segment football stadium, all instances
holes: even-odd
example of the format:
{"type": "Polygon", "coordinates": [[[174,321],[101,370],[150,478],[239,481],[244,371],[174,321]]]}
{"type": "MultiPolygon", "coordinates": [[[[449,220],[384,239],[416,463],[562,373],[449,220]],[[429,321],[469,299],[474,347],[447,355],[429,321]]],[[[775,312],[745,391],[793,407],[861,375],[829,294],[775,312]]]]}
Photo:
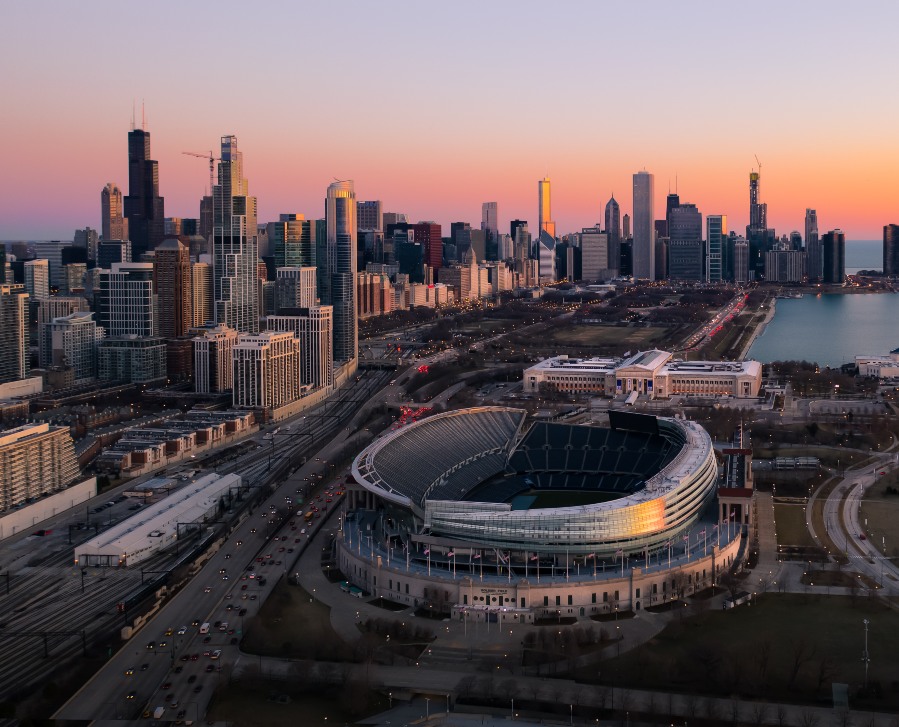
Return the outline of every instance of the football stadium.
{"type": "Polygon", "coordinates": [[[539,421],[527,423],[525,411],[504,407],[481,407],[442,413],[393,430],[376,440],[355,459],[338,541],[338,564],[347,580],[373,596],[461,618],[531,622],[547,616],[584,616],[656,606],[707,586],[740,559],[743,540],[740,526],[718,521],[718,467],[710,436],[695,422],[611,410],[607,427],[539,421]]]}

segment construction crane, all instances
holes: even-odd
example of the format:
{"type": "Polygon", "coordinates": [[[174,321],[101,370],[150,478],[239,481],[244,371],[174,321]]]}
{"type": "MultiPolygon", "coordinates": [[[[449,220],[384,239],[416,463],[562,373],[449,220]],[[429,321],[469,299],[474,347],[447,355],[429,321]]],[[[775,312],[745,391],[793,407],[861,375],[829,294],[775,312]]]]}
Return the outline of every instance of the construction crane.
{"type": "Polygon", "coordinates": [[[210,180],[208,192],[210,196],[213,194],[214,178],[214,167],[216,161],[221,161],[221,158],[215,157],[213,151],[209,151],[208,153],[182,152],[183,154],[205,159],[208,159],[209,163],[209,178],[210,180]]]}
{"type": "Polygon", "coordinates": [[[759,177],[761,173],[761,168],[762,166],[757,155],[754,155],[757,163],[758,165],[758,167],[759,177]]]}

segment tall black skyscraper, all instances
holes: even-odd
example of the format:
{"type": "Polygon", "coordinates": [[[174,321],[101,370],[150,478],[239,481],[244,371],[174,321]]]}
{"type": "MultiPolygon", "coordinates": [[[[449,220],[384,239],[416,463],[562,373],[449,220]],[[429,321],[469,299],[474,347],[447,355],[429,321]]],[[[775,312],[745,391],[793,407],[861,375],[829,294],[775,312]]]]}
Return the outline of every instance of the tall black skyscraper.
{"type": "Polygon", "coordinates": [[[832,284],[843,284],[845,277],[845,234],[839,229],[835,229],[822,236],[823,270],[822,282],[832,284]]]}
{"type": "Polygon", "coordinates": [[[679,193],[668,193],[666,200],[666,215],[665,219],[667,227],[667,232],[670,236],[671,215],[673,209],[680,206],[679,193]]]}
{"type": "Polygon", "coordinates": [[[124,200],[124,215],[128,220],[128,229],[131,242],[133,259],[139,260],[141,254],[156,247],[164,238],[164,200],[159,194],[158,162],[150,159],[150,133],[142,129],[135,129],[128,133],[129,185],[129,193],[124,200]]]}
{"type": "Polygon", "coordinates": [[[887,276],[895,276],[899,275],[899,225],[893,224],[884,225],[883,232],[883,273],[887,276]]]}

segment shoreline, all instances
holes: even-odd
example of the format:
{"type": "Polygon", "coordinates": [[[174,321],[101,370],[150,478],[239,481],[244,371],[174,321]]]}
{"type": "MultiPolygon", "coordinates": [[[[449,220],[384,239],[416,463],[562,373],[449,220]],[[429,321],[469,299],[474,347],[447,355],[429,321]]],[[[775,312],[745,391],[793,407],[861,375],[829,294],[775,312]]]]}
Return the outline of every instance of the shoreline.
{"type": "Polygon", "coordinates": [[[771,296],[768,300],[768,310],[763,320],[755,326],[746,343],[741,350],[737,360],[744,361],[748,353],[755,341],[764,331],[773,318],[776,312],[776,296],[771,296]]]}

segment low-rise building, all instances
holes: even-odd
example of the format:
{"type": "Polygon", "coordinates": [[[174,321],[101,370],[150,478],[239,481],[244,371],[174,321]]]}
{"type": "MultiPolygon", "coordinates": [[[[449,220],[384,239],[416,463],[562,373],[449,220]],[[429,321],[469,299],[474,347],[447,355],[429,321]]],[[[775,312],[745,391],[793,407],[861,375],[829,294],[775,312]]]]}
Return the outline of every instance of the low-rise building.
{"type": "Polygon", "coordinates": [[[523,392],[528,393],[539,393],[544,385],[558,391],[573,394],[595,394],[608,396],[629,395],[634,392],[653,398],[665,398],[679,394],[709,397],[731,396],[737,398],[749,398],[757,396],[761,383],[762,365],[755,361],[729,362],[699,361],[688,362],[672,360],[672,353],[652,349],[624,358],[571,358],[564,355],[544,360],[524,370],[523,392]]]}

